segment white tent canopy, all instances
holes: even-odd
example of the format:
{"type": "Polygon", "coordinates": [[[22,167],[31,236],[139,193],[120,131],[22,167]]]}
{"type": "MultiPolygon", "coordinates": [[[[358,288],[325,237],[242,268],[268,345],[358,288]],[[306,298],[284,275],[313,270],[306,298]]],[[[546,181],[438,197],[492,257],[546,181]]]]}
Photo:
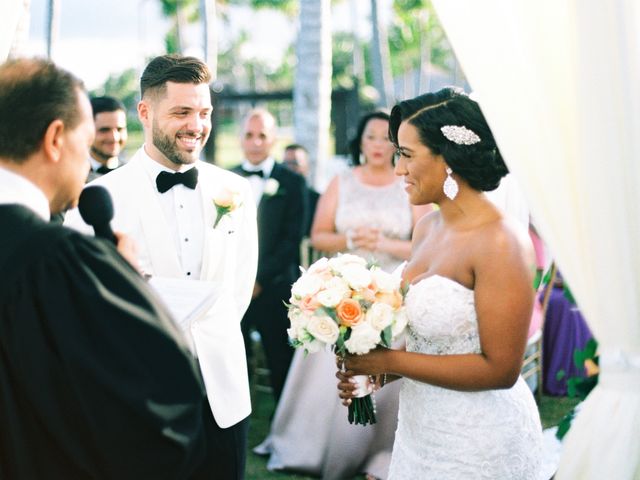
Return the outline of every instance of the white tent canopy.
{"type": "Polygon", "coordinates": [[[599,384],[586,400],[565,441],[558,479],[640,479],[640,187],[640,45],[640,3],[635,0],[540,0],[535,2],[519,0],[433,0],[436,10],[510,168],[526,192],[536,225],[545,239],[599,343],[601,373],[599,384]]]}
{"type": "Polygon", "coordinates": [[[0,0],[0,63],[5,61],[10,50],[18,22],[22,13],[23,13],[21,0],[0,0]]]}

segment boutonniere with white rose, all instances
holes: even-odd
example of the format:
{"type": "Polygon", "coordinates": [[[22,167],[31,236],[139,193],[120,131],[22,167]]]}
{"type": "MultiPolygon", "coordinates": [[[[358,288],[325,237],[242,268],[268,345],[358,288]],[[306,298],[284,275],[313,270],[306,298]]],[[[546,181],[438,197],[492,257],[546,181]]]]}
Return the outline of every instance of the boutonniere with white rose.
{"type": "Polygon", "coordinates": [[[213,202],[216,209],[216,217],[213,227],[215,229],[221,219],[235,210],[241,205],[240,194],[237,192],[227,188],[223,188],[214,196],[213,202]]]}
{"type": "Polygon", "coordinates": [[[265,180],[264,191],[264,195],[271,196],[273,196],[277,194],[279,190],[280,186],[280,184],[278,180],[274,178],[269,178],[265,180]]]}

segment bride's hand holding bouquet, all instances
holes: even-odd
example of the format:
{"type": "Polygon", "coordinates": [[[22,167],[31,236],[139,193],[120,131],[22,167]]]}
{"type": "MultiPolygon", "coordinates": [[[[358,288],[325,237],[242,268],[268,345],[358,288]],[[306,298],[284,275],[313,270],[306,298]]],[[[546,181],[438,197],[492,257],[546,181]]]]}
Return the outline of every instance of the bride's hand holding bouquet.
{"type": "MultiPolygon", "coordinates": [[[[379,346],[389,348],[395,338],[403,332],[407,322],[403,305],[404,295],[400,277],[385,272],[374,265],[370,265],[361,257],[349,254],[345,254],[331,259],[322,258],[310,266],[293,286],[289,309],[290,328],[288,332],[292,345],[297,348],[302,348],[309,354],[330,346],[340,358],[349,354],[364,355],[379,346]]],[[[349,422],[359,424],[375,423],[375,409],[370,394],[374,390],[366,375],[358,383],[359,396],[349,404],[349,422]]]]}

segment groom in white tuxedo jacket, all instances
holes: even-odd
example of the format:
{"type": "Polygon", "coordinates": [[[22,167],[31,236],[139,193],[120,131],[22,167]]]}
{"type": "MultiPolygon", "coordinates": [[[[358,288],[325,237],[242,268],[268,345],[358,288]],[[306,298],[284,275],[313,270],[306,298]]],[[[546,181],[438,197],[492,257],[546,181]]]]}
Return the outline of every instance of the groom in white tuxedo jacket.
{"type": "MultiPolygon", "coordinates": [[[[212,107],[209,86],[211,76],[205,64],[196,58],[167,55],[152,59],[141,77],[141,101],[138,106],[138,114],[144,128],[145,144],[126,165],[98,179],[89,185],[103,185],[113,196],[115,214],[112,224],[113,228],[131,235],[137,243],[139,266],[142,272],[155,276],[212,281],[217,283],[220,293],[219,298],[204,316],[182,328],[199,363],[206,388],[209,405],[204,420],[206,428],[211,429],[216,442],[208,447],[208,461],[196,478],[242,479],[244,472],[248,418],[251,410],[245,351],[240,325],[242,317],[250,302],[256,274],[258,256],[256,210],[249,182],[241,176],[197,160],[210,133],[212,107]],[[234,198],[230,211],[217,209],[215,202],[226,205],[223,197],[234,198]]],[[[67,214],[66,224],[83,230],[87,229],[76,209],[67,214]]]]}

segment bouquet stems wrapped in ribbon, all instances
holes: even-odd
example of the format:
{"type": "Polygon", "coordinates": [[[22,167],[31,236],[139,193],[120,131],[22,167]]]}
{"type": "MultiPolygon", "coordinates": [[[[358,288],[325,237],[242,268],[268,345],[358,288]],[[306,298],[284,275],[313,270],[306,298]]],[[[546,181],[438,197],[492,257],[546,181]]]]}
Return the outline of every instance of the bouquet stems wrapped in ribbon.
{"type": "MultiPolygon", "coordinates": [[[[355,255],[346,254],[330,259],[322,258],[311,265],[293,285],[288,314],[291,324],[288,332],[292,346],[304,349],[307,354],[331,347],[339,357],[348,354],[364,354],[380,345],[389,348],[395,338],[403,332],[407,322],[403,304],[404,296],[400,277],[383,271],[374,265],[368,265],[365,259],[355,255]]],[[[375,423],[375,403],[371,396],[372,388],[367,376],[360,376],[359,390],[364,396],[354,398],[350,404],[348,418],[350,423],[365,425],[375,423]]]]}

